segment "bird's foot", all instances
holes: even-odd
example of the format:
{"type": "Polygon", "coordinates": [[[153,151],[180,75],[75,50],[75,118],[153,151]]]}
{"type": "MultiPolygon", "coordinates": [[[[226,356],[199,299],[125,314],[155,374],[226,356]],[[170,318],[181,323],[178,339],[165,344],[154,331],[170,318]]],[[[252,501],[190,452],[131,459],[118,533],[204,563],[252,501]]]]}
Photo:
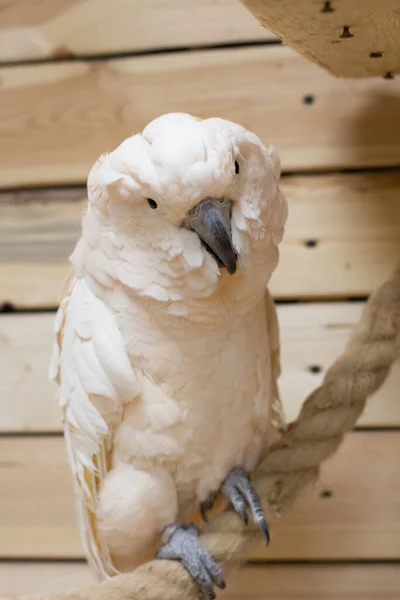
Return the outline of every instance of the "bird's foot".
{"type": "MultiPolygon", "coordinates": [[[[246,507],[246,502],[251,512],[253,521],[259,525],[268,546],[270,539],[269,530],[266,522],[264,513],[259,499],[251,483],[248,473],[243,469],[236,467],[230,473],[221,486],[221,491],[224,495],[231,503],[234,509],[241,517],[244,523],[248,526],[248,515],[246,507]]],[[[215,496],[211,496],[211,498],[201,505],[201,513],[205,521],[207,521],[207,511],[211,510],[215,496]]]]}
{"type": "Polygon", "coordinates": [[[198,528],[193,524],[179,524],[169,528],[165,532],[168,536],[166,544],[156,552],[156,558],[161,559],[176,560],[180,560],[193,579],[201,588],[207,600],[214,600],[216,597],[214,589],[214,583],[221,589],[225,589],[225,584],[222,572],[220,568],[198,540],[199,532],[198,528]]]}

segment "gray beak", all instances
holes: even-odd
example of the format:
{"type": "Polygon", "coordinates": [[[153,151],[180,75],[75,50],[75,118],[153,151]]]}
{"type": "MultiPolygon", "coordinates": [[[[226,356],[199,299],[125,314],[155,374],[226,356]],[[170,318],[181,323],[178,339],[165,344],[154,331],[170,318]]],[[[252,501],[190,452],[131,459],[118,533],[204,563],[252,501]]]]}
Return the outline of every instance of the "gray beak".
{"type": "Polygon", "coordinates": [[[230,215],[231,204],[230,200],[226,198],[206,198],[195,206],[188,212],[185,220],[185,224],[188,228],[197,233],[204,245],[220,266],[224,266],[231,275],[236,272],[237,264],[237,256],[232,243],[231,222],[231,213],[230,215]]]}

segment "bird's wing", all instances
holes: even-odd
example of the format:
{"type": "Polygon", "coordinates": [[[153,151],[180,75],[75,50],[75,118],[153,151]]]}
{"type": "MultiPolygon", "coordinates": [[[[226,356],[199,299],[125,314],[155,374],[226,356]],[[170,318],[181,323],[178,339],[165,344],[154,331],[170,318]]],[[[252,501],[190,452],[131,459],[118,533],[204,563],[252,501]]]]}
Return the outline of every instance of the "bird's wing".
{"type": "Polygon", "coordinates": [[[112,448],[114,432],[120,421],[124,403],[132,401],[139,393],[138,384],[115,319],[104,303],[92,293],[83,279],[76,278],[73,274],[67,279],[55,323],[55,341],[50,367],[49,378],[58,385],[58,396],[63,415],[64,431],[68,457],[74,480],[80,530],[88,559],[102,579],[116,573],[111,558],[97,528],[96,505],[99,490],[102,482],[110,467],[110,452],[112,448]]]}
{"type": "Polygon", "coordinates": [[[272,416],[271,421],[273,428],[279,433],[283,432],[286,427],[286,419],[279,391],[278,380],[281,374],[281,359],[280,344],[279,323],[275,304],[269,290],[265,290],[265,307],[271,357],[272,402],[271,405],[272,416]]]}

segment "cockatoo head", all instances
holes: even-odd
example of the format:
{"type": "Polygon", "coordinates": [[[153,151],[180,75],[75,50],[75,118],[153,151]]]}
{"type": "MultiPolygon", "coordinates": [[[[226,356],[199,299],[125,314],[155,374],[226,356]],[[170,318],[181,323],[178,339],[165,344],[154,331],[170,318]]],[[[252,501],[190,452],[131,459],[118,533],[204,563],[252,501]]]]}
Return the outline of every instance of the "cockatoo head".
{"type": "Polygon", "coordinates": [[[277,262],[277,246],[281,239],[287,213],[286,203],[279,189],[280,163],[274,147],[266,148],[258,137],[237,124],[218,118],[201,120],[187,114],[173,113],[156,118],[142,132],[127,139],[111,153],[103,155],[92,168],[88,180],[89,209],[86,218],[86,236],[92,238],[92,246],[104,247],[105,261],[116,256],[116,275],[122,283],[145,295],[161,300],[180,300],[184,297],[206,297],[213,293],[224,280],[224,286],[238,277],[243,283],[252,274],[266,272],[262,279],[268,279],[277,262]]]}

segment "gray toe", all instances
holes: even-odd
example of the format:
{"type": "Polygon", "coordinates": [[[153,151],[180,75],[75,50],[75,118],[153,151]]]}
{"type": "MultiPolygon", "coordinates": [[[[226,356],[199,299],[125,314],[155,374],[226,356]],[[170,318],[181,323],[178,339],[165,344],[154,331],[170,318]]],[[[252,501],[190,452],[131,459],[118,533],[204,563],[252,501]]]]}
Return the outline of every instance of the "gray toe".
{"type": "Polygon", "coordinates": [[[230,501],[233,507],[240,516],[246,525],[248,524],[248,519],[245,502],[246,502],[251,512],[254,521],[260,528],[268,546],[270,539],[269,532],[264,513],[259,499],[253,487],[248,474],[242,468],[234,468],[225,481],[221,489],[224,494],[230,501]]]}
{"type": "Polygon", "coordinates": [[[204,552],[202,559],[202,561],[206,569],[210,574],[214,582],[220,589],[224,589],[226,586],[224,579],[223,572],[217,564],[207,552],[204,552]]]}
{"type": "Polygon", "coordinates": [[[166,544],[157,552],[156,558],[163,559],[180,560],[193,579],[201,588],[207,600],[212,600],[216,597],[213,587],[214,583],[221,589],[225,588],[225,584],[222,571],[214,560],[201,544],[198,539],[199,531],[195,525],[190,525],[182,524],[173,529],[166,544]]]}

